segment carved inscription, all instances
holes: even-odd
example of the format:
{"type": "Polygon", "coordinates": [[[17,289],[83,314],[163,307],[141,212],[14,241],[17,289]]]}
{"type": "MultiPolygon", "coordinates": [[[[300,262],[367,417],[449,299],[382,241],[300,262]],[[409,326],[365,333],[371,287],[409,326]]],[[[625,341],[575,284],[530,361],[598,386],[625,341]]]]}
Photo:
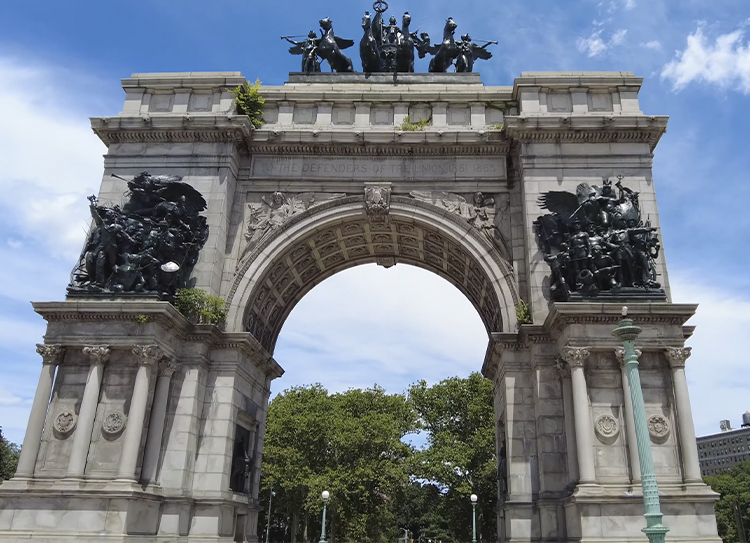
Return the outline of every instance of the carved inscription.
{"type": "Polygon", "coordinates": [[[252,163],[252,177],[276,177],[313,179],[326,178],[365,179],[413,179],[417,180],[452,179],[506,179],[504,157],[472,158],[458,157],[454,158],[412,157],[405,158],[339,157],[296,157],[286,158],[274,156],[254,156],[252,163]]]}

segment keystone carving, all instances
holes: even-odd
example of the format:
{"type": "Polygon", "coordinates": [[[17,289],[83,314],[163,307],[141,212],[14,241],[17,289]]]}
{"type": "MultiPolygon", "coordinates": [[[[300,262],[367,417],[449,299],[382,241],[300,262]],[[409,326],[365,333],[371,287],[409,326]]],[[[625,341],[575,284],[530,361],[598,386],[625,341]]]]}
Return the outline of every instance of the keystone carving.
{"type": "Polygon", "coordinates": [[[62,357],[64,353],[64,349],[61,345],[55,344],[37,344],[36,349],[37,353],[42,356],[43,361],[43,365],[57,365],[62,361],[62,357]]]}
{"type": "Polygon", "coordinates": [[[365,206],[365,210],[368,217],[372,222],[387,222],[390,209],[391,185],[389,182],[388,184],[366,185],[364,189],[365,206]]]}
{"type": "Polygon", "coordinates": [[[686,359],[690,357],[692,348],[690,347],[679,348],[671,347],[665,347],[665,354],[671,368],[685,368],[686,359]]]}
{"type": "Polygon", "coordinates": [[[139,364],[153,365],[160,361],[165,356],[162,350],[156,344],[152,344],[148,345],[135,345],[132,350],[132,353],[135,354],[138,359],[139,364]]]}
{"type": "Polygon", "coordinates": [[[561,356],[566,363],[572,368],[579,367],[583,367],[584,361],[590,354],[590,349],[587,347],[573,347],[565,346],[561,352],[561,356]]]}
{"type": "MultiPolygon", "coordinates": [[[[622,347],[615,347],[615,355],[618,361],[621,366],[625,365],[625,349],[622,347]]],[[[635,351],[636,356],[640,358],[642,354],[641,350],[636,348],[635,351]]]]}
{"type": "Polygon", "coordinates": [[[91,364],[105,364],[109,359],[111,352],[111,348],[107,345],[87,345],[83,347],[83,353],[89,357],[91,364]]]}

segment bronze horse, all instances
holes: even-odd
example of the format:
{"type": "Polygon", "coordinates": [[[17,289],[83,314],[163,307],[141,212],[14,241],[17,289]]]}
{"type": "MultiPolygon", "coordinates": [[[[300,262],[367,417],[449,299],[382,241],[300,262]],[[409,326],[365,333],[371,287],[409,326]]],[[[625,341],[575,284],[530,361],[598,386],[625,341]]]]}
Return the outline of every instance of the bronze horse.
{"type": "Polygon", "coordinates": [[[330,18],[326,18],[319,21],[321,28],[322,36],[319,41],[317,54],[322,58],[328,62],[332,69],[338,72],[353,72],[352,60],[340,51],[352,46],[355,43],[351,40],[339,38],[335,36],[330,18]]]}
{"type": "Polygon", "coordinates": [[[446,22],[443,34],[443,40],[440,45],[432,46],[426,51],[434,55],[429,64],[429,72],[446,72],[458,54],[458,48],[454,39],[454,35],[457,25],[453,19],[449,17],[446,22]]]}

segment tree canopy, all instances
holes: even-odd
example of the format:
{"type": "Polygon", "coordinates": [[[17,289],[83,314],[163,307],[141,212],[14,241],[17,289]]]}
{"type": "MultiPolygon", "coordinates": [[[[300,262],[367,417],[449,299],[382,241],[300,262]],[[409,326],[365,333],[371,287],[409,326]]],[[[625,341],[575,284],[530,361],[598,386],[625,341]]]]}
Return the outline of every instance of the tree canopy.
{"type": "Polygon", "coordinates": [[[9,480],[15,473],[20,453],[20,447],[17,445],[12,443],[5,438],[2,433],[2,429],[0,426],[0,480],[9,480]]]}
{"type": "Polygon", "coordinates": [[[737,528],[738,524],[744,526],[745,536],[745,541],[750,541],[750,462],[744,462],[734,466],[728,471],[715,476],[705,477],[705,481],[713,490],[721,495],[715,507],[717,523],[720,536],[725,543],[739,543],[740,539],[737,528]]]}
{"type": "MultiPolygon", "coordinates": [[[[292,388],[276,396],[268,407],[260,499],[267,510],[271,491],[270,541],[316,541],[320,536],[322,507],[321,492],[328,489],[327,529],[329,540],[378,542],[392,541],[408,529],[413,537],[447,542],[471,540],[471,493],[479,495],[478,535],[494,540],[494,509],[496,497],[495,449],[491,383],[476,373],[467,379],[451,378],[431,387],[424,382],[415,383],[405,394],[387,394],[382,388],[354,389],[331,395],[320,385],[292,388]],[[419,449],[404,442],[406,436],[419,432],[426,436],[426,445],[419,449]]],[[[264,540],[268,510],[259,525],[259,537],[264,540]]]]}

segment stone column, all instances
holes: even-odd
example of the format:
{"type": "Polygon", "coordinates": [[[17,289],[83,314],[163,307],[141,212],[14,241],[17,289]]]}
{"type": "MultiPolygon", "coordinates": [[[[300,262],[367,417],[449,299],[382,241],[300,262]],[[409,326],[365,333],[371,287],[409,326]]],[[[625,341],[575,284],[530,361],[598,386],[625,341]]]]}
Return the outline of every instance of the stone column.
{"type": "Polygon", "coordinates": [[[163,356],[161,349],[156,345],[135,345],[132,351],[137,358],[138,368],[124,435],[118,480],[135,481],[135,474],[138,462],[138,454],[140,447],[149,395],[150,383],[152,369],[163,356]]]}
{"type": "Polygon", "coordinates": [[[575,425],[572,417],[574,412],[570,373],[570,368],[561,361],[558,361],[557,367],[562,383],[562,396],[563,400],[567,461],[568,476],[570,481],[578,481],[579,477],[576,444],[575,425]]]}
{"type": "Polygon", "coordinates": [[[81,478],[84,474],[97,409],[104,366],[110,357],[111,351],[110,347],[106,345],[88,345],[83,347],[83,353],[88,356],[91,364],[86,383],[75,432],[67,473],[67,477],[81,478]]]}
{"type": "MultiPolygon", "coordinates": [[[[628,449],[631,472],[631,482],[636,483],[641,483],[641,475],[636,432],[631,394],[625,361],[625,349],[618,346],[615,350],[616,357],[620,364],[622,385],[624,397],[625,422],[626,426],[628,449]]],[[[636,356],[640,357],[642,353],[639,349],[635,349],[636,356]]]]}
{"type": "Polygon", "coordinates": [[[168,402],[171,377],[178,367],[177,363],[170,359],[163,359],[159,365],[159,374],[156,385],[154,399],[152,407],[141,476],[141,482],[145,484],[155,483],[165,421],[168,402]]]}
{"type": "Polygon", "coordinates": [[[593,431],[588,399],[587,387],[583,367],[585,359],[591,354],[589,348],[564,347],[561,352],[562,359],[571,367],[571,380],[574,410],[577,452],[579,463],[579,484],[596,484],[596,475],[593,442],[593,431]]]}
{"type": "Polygon", "coordinates": [[[16,471],[15,477],[29,477],[33,476],[34,471],[48,409],[56,368],[61,361],[65,349],[60,345],[49,345],[37,344],[37,353],[41,355],[43,360],[43,366],[38,383],[16,471]]]}
{"type": "Polygon", "coordinates": [[[676,405],[678,428],[683,464],[684,482],[702,482],[697,446],[685,372],[685,363],[691,352],[691,347],[681,348],[665,347],[665,353],[671,369],[676,405]]]}

